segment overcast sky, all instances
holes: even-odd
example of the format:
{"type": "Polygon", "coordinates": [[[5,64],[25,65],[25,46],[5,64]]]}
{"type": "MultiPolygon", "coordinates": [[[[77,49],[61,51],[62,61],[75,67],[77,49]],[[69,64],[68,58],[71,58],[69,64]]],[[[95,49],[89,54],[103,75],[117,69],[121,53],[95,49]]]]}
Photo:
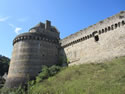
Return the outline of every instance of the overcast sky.
{"type": "Polygon", "coordinates": [[[12,51],[13,45],[12,47],[12,42],[15,37],[19,34],[24,32],[28,32],[30,28],[34,26],[41,21],[41,22],[45,22],[45,20],[49,20],[53,23],[51,24],[57,27],[57,28],[60,32],[60,37],[63,38],[82,29],[87,27],[98,22],[99,21],[104,19],[115,14],[121,12],[119,11],[125,10],[125,0],[0,0],[0,54],[10,57],[11,57],[12,51]]]}

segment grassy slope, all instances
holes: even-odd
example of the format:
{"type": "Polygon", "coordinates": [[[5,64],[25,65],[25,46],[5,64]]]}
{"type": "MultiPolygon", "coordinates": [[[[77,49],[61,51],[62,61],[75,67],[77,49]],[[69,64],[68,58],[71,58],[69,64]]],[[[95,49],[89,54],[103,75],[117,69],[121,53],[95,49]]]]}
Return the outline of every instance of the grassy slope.
{"type": "Polygon", "coordinates": [[[63,70],[55,76],[53,77],[51,77],[43,82],[39,83],[35,85],[29,90],[29,94],[125,94],[125,57],[121,57],[119,58],[111,60],[113,61],[97,64],[84,64],[82,65],[69,67],[63,70]]]}

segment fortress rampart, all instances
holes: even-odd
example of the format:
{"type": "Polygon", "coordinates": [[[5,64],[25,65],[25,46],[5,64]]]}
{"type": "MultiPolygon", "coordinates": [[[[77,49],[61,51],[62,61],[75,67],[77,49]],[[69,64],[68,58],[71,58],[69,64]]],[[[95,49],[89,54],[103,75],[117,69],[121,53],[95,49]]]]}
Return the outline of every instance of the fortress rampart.
{"type": "Polygon", "coordinates": [[[116,57],[125,56],[125,11],[121,11],[121,12],[115,15],[86,28],[61,40],[60,39],[58,30],[53,26],[51,26],[51,22],[47,20],[45,24],[40,22],[39,24],[34,27],[30,29],[28,33],[24,33],[19,35],[14,39],[13,44],[13,50],[7,79],[5,85],[5,87],[9,87],[14,88],[12,87],[17,87],[22,84],[22,85],[26,83],[29,79],[34,79],[38,74],[41,70],[41,67],[44,65],[51,66],[57,64],[59,64],[59,59],[63,57],[63,62],[66,62],[66,57],[69,64],[70,65],[87,63],[96,62],[101,62],[105,60],[109,60],[116,57]]]}
{"type": "MultiPolygon", "coordinates": [[[[33,79],[37,76],[40,71],[41,73],[41,69],[43,65],[51,66],[57,64],[58,64],[59,60],[59,40],[59,32],[55,31],[52,31],[51,26],[46,26],[46,28],[41,26],[42,23],[41,23],[36,26],[37,28],[33,27],[35,28],[30,29],[30,32],[21,34],[16,37],[13,42],[13,51],[11,60],[10,64],[9,71],[5,86],[8,87],[17,87],[22,84],[22,85],[26,83],[28,80],[33,79]],[[52,37],[49,32],[54,33],[52,37]],[[43,31],[37,31],[41,29],[43,29],[43,31]],[[56,32],[56,36],[55,34],[56,32]]],[[[56,30],[55,28],[54,30],[56,30]]]]}
{"type": "Polygon", "coordinates": [[[41,33],[36,33],[32,32],[34,33],[25,33],[21,34],[14,39],[13,41],[13,45],[18,42],[20,41],[29,40],[39,40],[46,41],[46,42],[58,44],[59,42],[57,41],[60,41],[56,38],[52,37],[50,37],[41,33]]]}
{"type": "Polygon", "coordinates": [[[104,20],[101,21],[93,25],[89,26],[89,27],[82,30],[80,30],[80,31],[70,35],[71,36],[69,36],[65,38],[60,41],[61,42],[61,46],[65,48],[66,47],[70,45],[70,44],[74,44],[75,43],[80,42],[80,40],[84,40],[83,41],[93,37],[94,35],[94,33],[102,34],[108,31],[113,30],[125,24],[124,19],[125,21],[125,12],[123,11],[121,11],[121,12],[104,20]]]}
{"type": "Polygon", "coordinates": [[[125,55],[125,44],[124,46],[125,40],[125,11],[123,11],[119,13],[102,21],[98,22],[98,23],[88,27],[65,38],[60,41],[61,45],[64,49],[67,58],[70,63],[70,65],[83,63],[101,61],[115,57],[120,56],[121,56],[125,55]]]}

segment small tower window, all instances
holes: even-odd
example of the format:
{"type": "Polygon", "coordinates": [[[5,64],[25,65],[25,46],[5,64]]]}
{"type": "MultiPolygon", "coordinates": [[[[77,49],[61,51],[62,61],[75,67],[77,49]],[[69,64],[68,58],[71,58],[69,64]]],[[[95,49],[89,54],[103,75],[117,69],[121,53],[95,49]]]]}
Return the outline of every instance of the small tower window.
{"type": "Polygon", "coordinates": [[[116,29],[118,27],[116,23],[115,26],[116,29]]]}
{"type": "Polygon", "coordinates": [[[108,26],[108,31],[110,31],[110,26],[108,26]]]}
{"type": "Polygon", "coordinates": [[[107,32],[107,28],[105,28],[105,32],[107,32]]]}
{"type": "Polygon", "coordinates": [[[88,34],[87,37],[88,40],[90,38],[88,34]]]}
{"type": "Polygon", "coordinates": [[[102,33],[104,33],[104,29],[102,29],[102,33]]]}
{"type": "Polygon", "coordinates": [[[87,38],[87,36],[85,36],[85,41],[87,38]]]}
{"type": "Polygon", "coordinates": [[[99,30],[99,34],[101,34],[101,30],[99,30]]]}
{"type": "Polygon", "coordinates": [[[125,21],[122,21],[122,25],[125,25],[125,21]]]}
{"type": "Polygon", "coordinates": [[[95,42],[99,41],[99,36],[97,34],[95,37],[94,35],[95,42]]]}
{"type": "Polygon", "coordinates": [[[111,30],[114,30],[114,25],[111,25],[111,30]]]}
{"type": "Polygon", "coordinates": [[[85,40],[85,37],[83,37],[82,40],[85,40]]]}
{"type": "Polygon", "coordinates": [[[90,39],[92,36],[92,34],[90,34],[90,39]]]}

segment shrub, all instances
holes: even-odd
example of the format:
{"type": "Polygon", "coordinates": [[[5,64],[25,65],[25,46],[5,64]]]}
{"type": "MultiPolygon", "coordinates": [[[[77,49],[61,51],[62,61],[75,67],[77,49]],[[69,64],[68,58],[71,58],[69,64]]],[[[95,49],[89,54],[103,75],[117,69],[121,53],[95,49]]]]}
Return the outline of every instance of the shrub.
{"type": "Polygon", "coordinates": [[[47,66],[43,66],[42,68],[42,72],[40,73],[39,74],[36,78],[36,82],[40,82],[45,79],[49,77],[49,68],[47,66]]]}
{"type": "Polygon", "coordinates": [[[54,65],[50,67],[44,66],[42,68],[41,74],[40,72],[39,74],[36,78],[36,82],[40,82],[44,80],[45,79],[49,78],[50,76],[54,76],[56,74],[60,71],[61,67],[54,65]]]}
{"type": "Polygon", "coordinates": [[[53,65],[53,66],[49,68],[50,76],[54,76],[56,74],[60,71],[61,67],[53,65]]]}

